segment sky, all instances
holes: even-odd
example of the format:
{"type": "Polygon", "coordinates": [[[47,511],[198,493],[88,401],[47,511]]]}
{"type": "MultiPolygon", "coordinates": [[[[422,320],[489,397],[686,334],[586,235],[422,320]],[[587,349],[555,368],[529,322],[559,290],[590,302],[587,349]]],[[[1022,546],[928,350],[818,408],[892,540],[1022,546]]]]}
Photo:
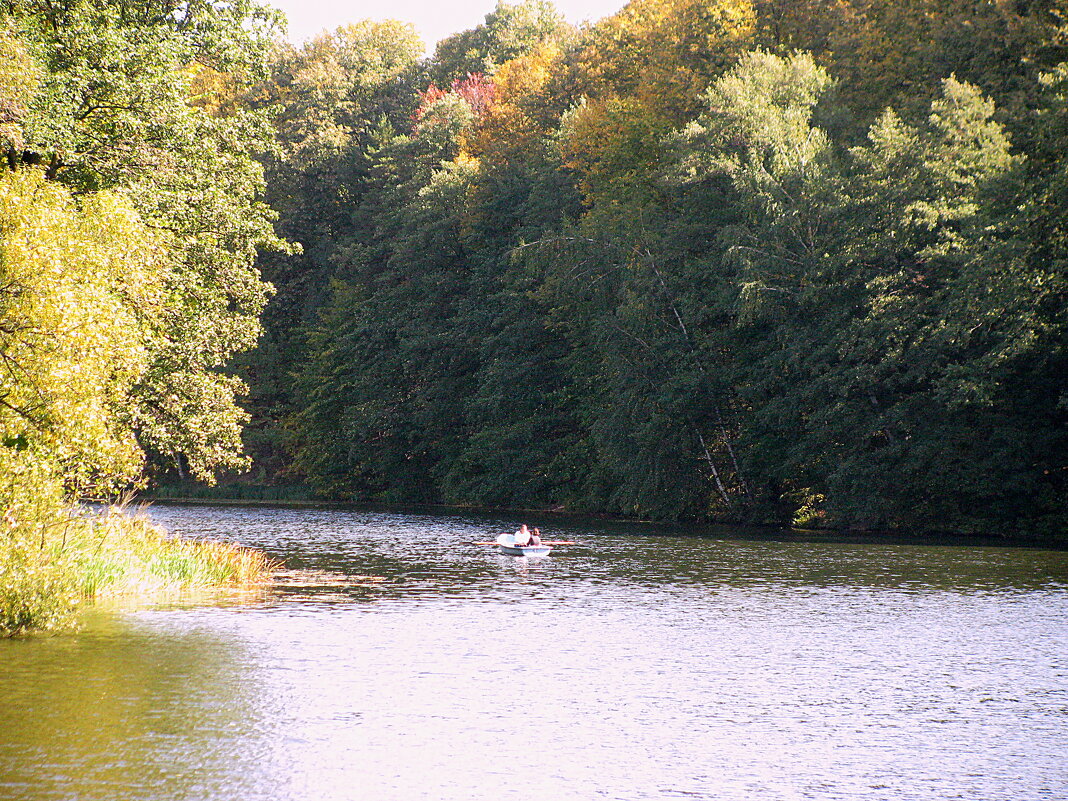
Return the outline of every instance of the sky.
{"type": "MultiPolygon", "coordinates": [[[[364,19],[396,19],[413,23],[431,52],[436,42],[453,33],[471,28],[482,22],[486,14],[495,8],[498,0],[376,0],[265,0],[286,12],[290,40],[299,43],[326,29],[334,29],[340,25],[364,19]]],[[[627,0],[555,0],[555,5],[571,23],[577,23],[587,19],[595,20],[613,13],[623,6],[627,0]]]]}

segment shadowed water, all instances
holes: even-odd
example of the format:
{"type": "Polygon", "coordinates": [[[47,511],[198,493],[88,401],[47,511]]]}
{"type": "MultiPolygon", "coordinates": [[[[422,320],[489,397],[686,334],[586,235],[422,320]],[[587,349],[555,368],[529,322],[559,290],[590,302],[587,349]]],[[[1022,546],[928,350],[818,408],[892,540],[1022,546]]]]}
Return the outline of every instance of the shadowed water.
{"type": "Polygon", "coordinates": [[[152,516],[182,534],[232,539],[266,549],[290,570],[265,594],[94,613],[74,636],[0,642],[0,799],[31,801],[446,799],[959,799],[995,801],[1068,798],[1068,553],[1033,549],[937,547],[719,538],[592,523],[541,525],[552,538],[578,540],[540,561],[504,556],[472,543],[514,526],[518,520],[369,512],[155,506],[152,516]]]}

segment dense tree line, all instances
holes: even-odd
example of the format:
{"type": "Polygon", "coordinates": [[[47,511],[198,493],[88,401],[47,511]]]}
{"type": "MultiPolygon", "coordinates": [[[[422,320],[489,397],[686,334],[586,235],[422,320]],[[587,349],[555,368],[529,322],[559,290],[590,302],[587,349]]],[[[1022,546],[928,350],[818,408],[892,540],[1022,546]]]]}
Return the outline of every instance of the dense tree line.
{"type": "Polygon", "coordinates": [[[1065,4],[947,0],[841,0],[809,3],[737,0],[635,0],[611,18],[574,30],[545,1],[500,6],[478,27],[445,40],[422,62],[409,29],[394,23],[361,23],[279,53],[260,97],[277,105],[281,152],[269,162],[269,192],[285,236],[304,245],[303,255],[267,257],[260,265],[280,291],[267,310],[268,339],[249,361],[259,452],[275,467],[306,478],[326,497],[598,510],[661,518],[718,517],[843,525],[1008,532],[1062,529],[1068,512],[1065,211],[1065,4]]]}
{"type": "Polygon", "coordinates": [[[295,48],[274,37],[277,16],[248,1],[0,2],[0,352],[0,428],[4,510],[16,508],[32,474],[58,498],[115,491],[150,469],[203,478],[245,465],[240,432],[259,472],[273,480],[309,481],[323,497],[594,510],[658,518],[710,518],[997,532],[1063,531],[1068,514],[1067,255],[1068,9],[1062,0],[634,0],[612,17],[574,29],[544,0],[499,5],[480,26],[442,41],[428,59],[410,25],[360,21],[295,48]]]}

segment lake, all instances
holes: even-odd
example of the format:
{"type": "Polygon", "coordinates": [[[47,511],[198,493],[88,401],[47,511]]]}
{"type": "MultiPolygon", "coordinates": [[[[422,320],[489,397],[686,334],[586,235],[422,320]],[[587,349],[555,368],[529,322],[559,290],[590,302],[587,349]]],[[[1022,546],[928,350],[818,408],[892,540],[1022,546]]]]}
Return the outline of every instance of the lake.
{"type": "Polygon", "coordinates": [[[269,590],[94,610],[77,634],[0,642],[0,799],[7,801],[250,801],[618,799],[846,799],[1012,801],[1068,798],[1068,552],[1037,549],[804,541],[788,533],[749,538],[725,528],[710,532],[534,518],[547,538],[576,540],[544,560],[503,556],[475,543],[518,525],[517,518],[364,511],[155,505],[150,515],[177,533],[233,540],[264,549],[286,563],[287,572],[269,590]]]}

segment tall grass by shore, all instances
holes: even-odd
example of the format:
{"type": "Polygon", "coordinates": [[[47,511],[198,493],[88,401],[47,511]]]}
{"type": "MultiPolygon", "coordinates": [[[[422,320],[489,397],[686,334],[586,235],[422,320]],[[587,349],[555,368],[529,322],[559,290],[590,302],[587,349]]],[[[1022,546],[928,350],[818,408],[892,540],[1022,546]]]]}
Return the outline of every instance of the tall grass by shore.
{"type": "Polygon", "coordinates": [[[0,637],[57,630],[70,625],[80,605],[104,597],[120,595],[143,595],[197,588],[250,587],[264,583],[278,566],[261,552],[228,543],[173,537],[142,514],[116,508],[99,511],[75,506],[46,517],[20,517],[8,511],[0,521],[0,637]]]}

